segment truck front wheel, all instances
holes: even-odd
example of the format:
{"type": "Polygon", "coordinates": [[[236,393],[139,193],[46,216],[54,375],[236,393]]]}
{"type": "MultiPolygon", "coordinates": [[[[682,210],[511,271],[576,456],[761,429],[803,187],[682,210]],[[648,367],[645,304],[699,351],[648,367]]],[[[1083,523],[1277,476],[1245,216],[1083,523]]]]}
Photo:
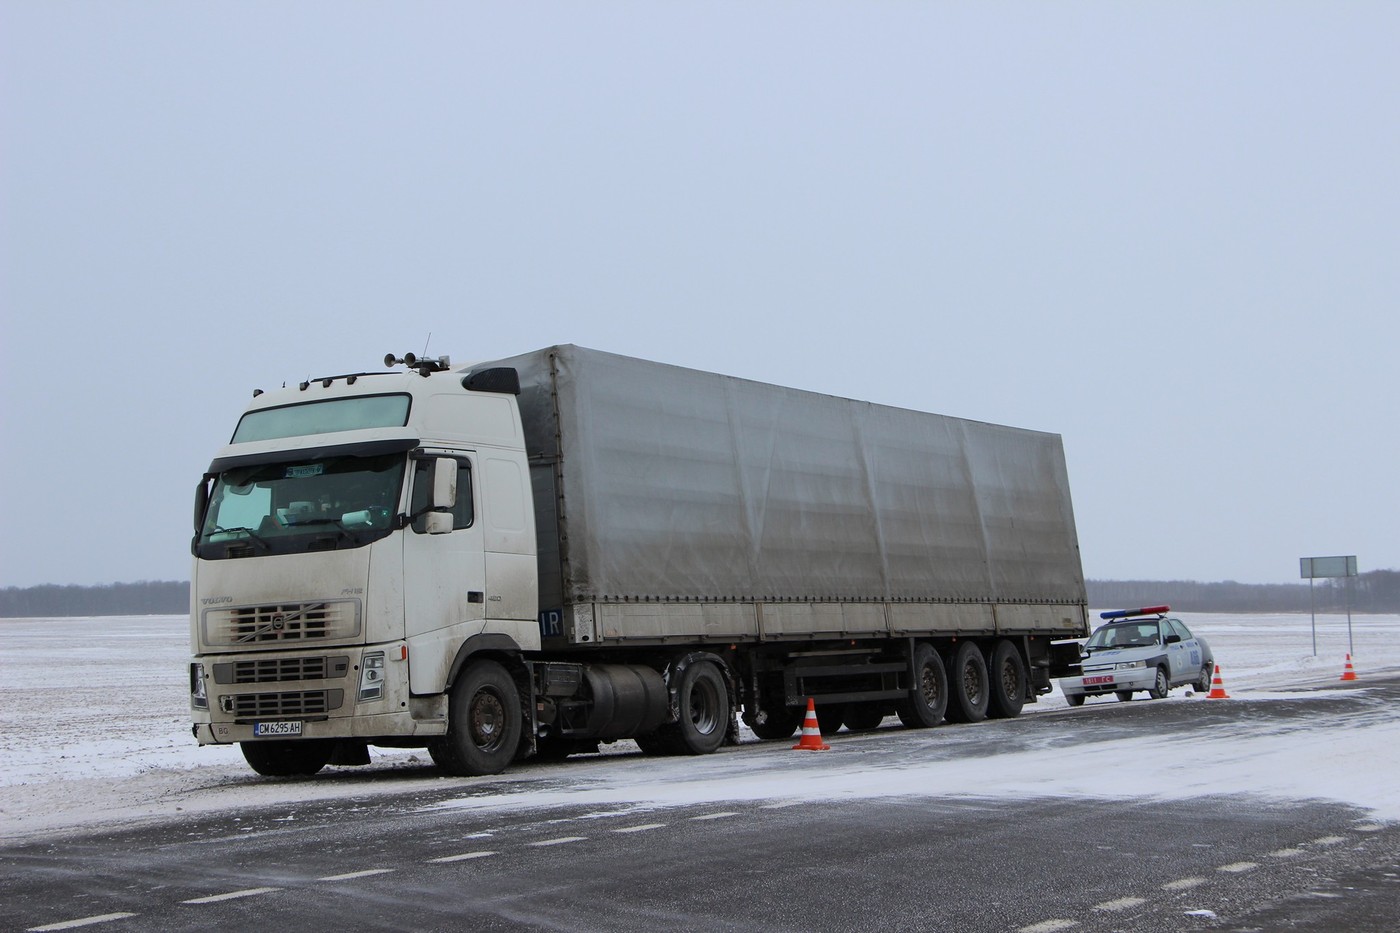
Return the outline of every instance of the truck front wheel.
{"type": "Polygon", "coordinates": [[[518,691],[509,673],[496,661],[483,660],[470,663],[461,673],[453,687],[450,699],[448,733],[429,744],[429,752],[437,766],[446,773],[459,776],[474,776],[500,773],[512,762],[519,744],[523,718],[518,691]]]}
{"type": "Polygon", "coordinates": [[[335,740],[271,740],[258,742],[241,742],[240,748],[250,767],[257,773],[264,776],[307,776],[316,774],[329,762],[335,745],[335,740]]]}

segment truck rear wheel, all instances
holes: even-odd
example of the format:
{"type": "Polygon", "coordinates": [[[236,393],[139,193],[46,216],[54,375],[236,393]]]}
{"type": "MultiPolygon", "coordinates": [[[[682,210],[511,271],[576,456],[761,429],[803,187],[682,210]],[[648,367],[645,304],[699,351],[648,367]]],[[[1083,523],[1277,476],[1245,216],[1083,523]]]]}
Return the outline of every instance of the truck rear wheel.
{"type": "Polygon", "coordinates": [[[948,701],[948,687],[945,669],[941,658],[931,645],[923,643],[916,646],[911,662],[913,681],[908,697],[897,705],[896,712],[901,722],[908,728],[924,728],[936,726],[944,719],[948,701]]]}
{"type": "Polygon", "coordinates": [[[1020,714],[1024,705],[1027,686],[1027,668],[1015,644],[1011,640],[1003,639],[998,641],[992,653],[989,674],[989,700],[988,715],[992,718],[1012,718],[1020,714]]]}
{"type": "Polygon", "coordinates": [[[950,722],[971,723],[986,719],[989,701],[988,672],[985,657],[973,641],[962,641],[955,652],[949,674],[949,699],[946,716],[950,722]]]}
{"type": "Polygon", "coordinates": [[[730,706],[728,693],[723,674],[710,662],[697,662],[686,669],[682,676],[678,693],[679,705],[678,737],[682,745],[681,752],[687,754],[708,754],[718,749],[724,740],[730,717],[730,706]]]}
{"type": "Polygon", "coordinates": [[[240,748],[249,766],[257,773],[264,776],[308,776],[316,774],[328,763],[335,748],[335,740],[273,740],[268,741],[240,743],[240,748]]]}
{"type": "Polygon", "coordinates": [[[723,674],[712,662],[698,661],[682,670],[677,688],[678,721],[661,726],[653,733],[635,738],[638,744],[646,754],[707,754],[715,751],[723,744],[731,718],[728,689],[723,674]]]}
{"type": "Polygon", "coordinates": [[[519,744],[523,718],[518,690],[509,673],[497,662],[481,659],[470,664],[463,670],[453,687],[449,705],[448,734],[431,741],[429,752],[437,766],[446,773],[459,776],[493,775],[504,770],[514,758],[519,744]]]}

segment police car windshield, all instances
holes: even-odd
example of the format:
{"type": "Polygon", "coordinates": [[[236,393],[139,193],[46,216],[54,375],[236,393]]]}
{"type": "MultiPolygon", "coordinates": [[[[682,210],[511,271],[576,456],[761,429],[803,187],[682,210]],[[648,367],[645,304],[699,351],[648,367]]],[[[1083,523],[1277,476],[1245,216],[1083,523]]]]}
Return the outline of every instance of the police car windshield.
{"type": "Polygon", "coordinates": [[[1147,621],[1131,621],[1115,623],[1103,626],[1096,631],[1085,646],[1090,650],[1102,650],[1150,646],[1160,644],[1158,623],[1155,619],[1147,621]]]}

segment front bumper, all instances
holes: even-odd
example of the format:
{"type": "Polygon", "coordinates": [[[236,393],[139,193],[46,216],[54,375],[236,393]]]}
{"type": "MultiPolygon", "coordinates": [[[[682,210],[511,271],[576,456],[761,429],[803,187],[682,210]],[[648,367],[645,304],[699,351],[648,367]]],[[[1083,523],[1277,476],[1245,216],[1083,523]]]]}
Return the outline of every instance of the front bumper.
{"type": "Polygon", "coordinates": [[[1082,676],[1060,679],[1059,683],[1062,693],[1066,695],[1084,695],[1091,696],[1124,691],[1143,691],[1152,689],[1155,685],[1156,669],[1152,667],[1147,668],[1115,670],[1090,673],[1082,676]]]}
{"type": "Polygon", "coordinates": [[[325,739],[433,736],[446,732],[446,709],[442,697],[418,698],[410,696],[407,654],[401,641],[386,645],[250,652],[238,654],[207,654],[193,659],[203,670],[204,697],[192,697],[193,735],[200,745],[261,740],[254,732],[259,723],[293,724],[293,737],[304,739],[325,739]],[[372,681],[364,676],[365,658],[377,659],[372,681]],[[377,687],[377,696],[364,698],[366,685],[377,687]]]}

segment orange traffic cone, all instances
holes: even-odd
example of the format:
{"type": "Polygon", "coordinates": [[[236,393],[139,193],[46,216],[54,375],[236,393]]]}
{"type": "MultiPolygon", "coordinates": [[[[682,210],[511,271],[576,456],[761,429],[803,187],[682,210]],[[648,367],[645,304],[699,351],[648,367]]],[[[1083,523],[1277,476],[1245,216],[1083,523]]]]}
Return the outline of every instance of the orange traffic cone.
{"type": "Polygon", "coordinates": [[[1224,689],[1220,666],[1216,663],[1212,684],[1212,688],[1206,697],[1209,699],[1216,699],[1229,698],[1229,694],[1224,689]]]}
{"type": "Polygon", "coordinates": [[[809,698],[802,728],[802,734],[799,743],[793,746],[793,750],[829,750],[830,746],[823,743],[815,708],[814,700],[809,698]]]}
{"type": "Polygon", "coordinates": [[[1354,670],[1350,654],[1348,653],[1346,656],[1344,671],[1340,679],[1342,681],[1355,681],[1358,679],[1354,670]]]}

